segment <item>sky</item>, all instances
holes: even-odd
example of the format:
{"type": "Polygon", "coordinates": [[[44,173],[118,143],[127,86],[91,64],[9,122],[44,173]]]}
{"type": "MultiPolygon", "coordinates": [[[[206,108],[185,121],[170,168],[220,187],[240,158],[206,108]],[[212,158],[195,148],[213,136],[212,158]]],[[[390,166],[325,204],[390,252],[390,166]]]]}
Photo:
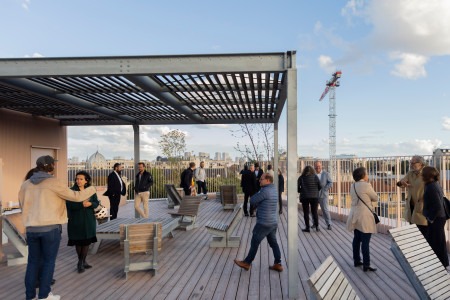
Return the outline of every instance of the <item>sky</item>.
{"type": "MultiPolygon", "coordinates": [[[[333,72],[342,70],[341,84],[336,90],[336,154],[354,154],[360,157],[430,154],[437,148],[450,148],[450,0],[373,0],[296,0],[274,1],[259,0],[197,1],[174,0],[170,1],[69,0],[2,0],[0,11],[0,58],[150,55],[283,52],[294,50],[297,54],[298,90],[298,155],[327,158],[329,154],[329,98],[318,101],[333,72]]],[[[237,129],[236,125],[196,126],[141,126],[141,159],[155,159],[161,152],[158,143],[161,135],[176,128],[186,133],[186,150],[190,152],[209,152],[213,158],[215,152],[228,152],[233,157],[239,155],[234,149],[238,140],[230,132],[237,129]]],[[[98,150],[107,158],[118,156],[129,158],[133,157],[133,131],[131,126],[101,127],[68,127],[68,156],[84,159],[98,150]]],[[[279,143],[282,149],[286,147],[286,111],[279,121],[279,143]]]]}

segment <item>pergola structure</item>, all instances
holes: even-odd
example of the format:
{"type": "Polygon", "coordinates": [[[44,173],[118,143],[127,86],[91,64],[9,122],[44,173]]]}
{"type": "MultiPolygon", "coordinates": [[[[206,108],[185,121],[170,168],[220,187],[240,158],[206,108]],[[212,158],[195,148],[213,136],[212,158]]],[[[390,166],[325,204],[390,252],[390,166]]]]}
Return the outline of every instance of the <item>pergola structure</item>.
{"type": "Polygon", "coordinates": [[[287,102],[287,131],[288,255],[289,298],[296,298],[298,293],[297,195],[296,191],[297,157],[297,76],[295,51],[275,53],[150,56],[46,58],[0,59],[0,108],[46,117],[59,120],[61,126],[92,125],[132,125],[134,130],[134,161],[139,162],[139,125],[184,124],[219,124],[274,123],[275,151],[274,169],[278,169],[278,124],[283,108],[287,102]]]}

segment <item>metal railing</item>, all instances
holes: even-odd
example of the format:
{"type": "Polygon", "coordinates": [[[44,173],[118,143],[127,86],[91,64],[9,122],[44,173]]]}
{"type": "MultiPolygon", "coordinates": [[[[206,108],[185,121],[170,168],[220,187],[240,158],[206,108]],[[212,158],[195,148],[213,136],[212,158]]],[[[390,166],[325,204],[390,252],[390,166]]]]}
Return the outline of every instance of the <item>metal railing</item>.
{"type": "MultiPolygon", "coordinates": [[[[406,190],[397,187],[395,183],[405,176],[409,170],[409,163],[412,156],[395,156],[391,157],[375,157],[338,159],[336,163],[336,172],[333,185],[329,193],[329,201],[330,211],[340,215],[347,215],[351,205],[350,188],[353,182],[352,173],[355,168],[363,166],[368,170],[369,180],[379,197],[378,210],[384,224],[390,227],[397,227],[404,223],[403,212],[406,197],[406,190]]],[[[146,169],[153,175],[154,183],[150,190],[150,199],[167,198],[164,188],[164,184],[174,184],[177,188],[180,183],[180,175],[185,167],[181,167],[179,163],[174,163],[159,167],[148,165],[146,169]]],[[[240,172],[243,166],[233,165],[228,167],[206,168],[208,192],[219,192],[221,185],[237,185],[237,193],[242,193],[240,185],[240,172]]],[[[434,166],[440,171],[440,182],[444,191],[448,196],[450,184],[450,156],[440,156],[436,157],[423,155],[427,165],[434,166]]],[[[91,174],[94,186],[106,186],[108,175],[112,170],[98,169],[88,169],[87,172],[91,174]]],[[[127,199],[134,199],[134,181],[136,172],[133,167],[122,170],[122,176],[126,177],[128,184],[127,199]]],[[[306,165],[313,165],[314,159],[298,159],[297,178],[306,165]]],[[[73,185],[76,170],[69,170],[69,186],[73,185]]],[[[279,167],[285,174],[286,166],[286,161],[280,160],[279,167]]],[[[326,160],[321,160],[324,170],[327,170],[330,162],[326,160]]],[[[266,163],[262,163],[262,169],[265,170],[266,163]]]]}

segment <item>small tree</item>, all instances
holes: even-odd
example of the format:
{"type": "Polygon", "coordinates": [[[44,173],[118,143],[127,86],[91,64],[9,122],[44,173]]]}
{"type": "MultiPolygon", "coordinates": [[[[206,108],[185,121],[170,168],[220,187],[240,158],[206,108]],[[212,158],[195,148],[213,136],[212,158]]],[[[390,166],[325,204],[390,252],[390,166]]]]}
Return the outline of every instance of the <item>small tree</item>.
{"type": "Polygon", "coordinates": [[[185,134],[177,129],[161,135],[161,139],[159,143],[160,148],[163,154],[172,162],[180,159],[185,151],[186,147],[185,138],[185,134]]]}
{"type": "Polygon", "coordinates": [[[272,161],[274,154],[273,134],[274,134],[273,128],[273,124],[265,123],[263,124],[239,124],[240,128],[236,130],[231,130],[232,136],[240,139],[240,140],[244,139],[245,143],[238,142],[234,148],[239,152],[249,161],[258,161],[260,157],[263,157],[263,160],[268,161],[272,161]]]}

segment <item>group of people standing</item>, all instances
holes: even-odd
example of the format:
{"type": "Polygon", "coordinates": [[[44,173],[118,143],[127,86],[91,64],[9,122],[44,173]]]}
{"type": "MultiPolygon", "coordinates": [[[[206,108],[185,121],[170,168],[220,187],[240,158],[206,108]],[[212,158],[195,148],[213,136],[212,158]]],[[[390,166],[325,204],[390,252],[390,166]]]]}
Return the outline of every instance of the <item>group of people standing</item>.
{"type": "MultiPolygon", "coordinates": [[[[405,206],[404,219],[412,224],[416,224],[419,229],[445,268],[449,266],[444,226],[446,222],[446,217],[444,205],[444,194],[442,188],[439,183],[440,176],[439,172],[435,167],[427,166],[426,167],[424,157],[416,155],[411,158],[410,163],[410,170],[401,180],[397,182],[397,186],[408,190],[405,206]]],[[[357,267],[362,265],[364,271],[375,271],[378,270],[370,265],[370,249],[369,245],[372,234],[377,232],[376,224],[373,214],[374,209],[377,205],[378,199],[376,192],[368,181],[368,174],[365,168],[361,167],[353,170],[353,177],[355,181],[351,188],[350,193],[352,201],[350,213],[347,222],[347,229],[354,232],[354,237],[352,242],[354,266],[357,267]],[[362,261],[360,254],[362,250],[362,261]]]]}
{"type": "MultiPolygon", "coordinates": [[[[77,268],[79,274],[92,267],[86,260],[89,245],[97,241],[94,211],[100,204],[90,175],[83,170],[76,174],[74,185],[70,189],[63,183],[53,177],[56,161],[52,156],[42,156],[37,159],[35,168],[29,172],[19,191],[19,197],[29,250],[25,282],[27,299],[34,299],[39,287],[39,299],[59,299],[58,295],[52,295],[51,288],[56,259],[61,238],[62,226],[68,219],[68,246],[75,246],[78,259],[77,268]]],[[[408,188],[408,194],[405,207],[405,219],[411,223],[416,224],[445,268],[449,265],[444,228],[446,221],[446,216],[443,201],[444,194],[439,182],[439,171],[433,167],[426,166],[422,156],[413,156],[410,162],[410,171],[396,184],[401,188],[408,188]]],[[[277,213],[282,214],[281,192],[284,192],[284,178],[278,169],[278,190],[274,185],[274,173],[270,164],[266,173],[260,169],[259,163],[245,167],[241,172],[241,184],[244,194],[244,214],[249,217],[248,202],[250,202],[250,216],[256,216],[256,223],[253,231],[249,253],[243,261],[235,260],[236,265],[248,271],[262,241],[265,237],[273,251],[275,261],[270,269],[280,272],[284,269],[281,264],[281,255],[276,236],[278,221],[277,213]]],[[[351,207],[347,222],[347,229],[355,233],[352,243],[354,267],[363,266],[364,271],[377,271],[370,263],[370,236],[377,231],[373,213],[378,201],[378,197],[369,181],[367,170],[362,166],[353,171],[354,182],[350,188],[351,207]]],[[[328,192],[333,183],[330,174],[322,169],[322,162],[314,161],[314,167],[306,165],[297,181],[298,190],[304,213],[305,227],[302,232],[320,231],[318,216],[318,206],[320,204],[328,231],[332,226],[328,205],[328,192]],[[314,225],[310,226],[309,214],[311,210],[314,225]]],[[[153,183],[153,177],[145,168],[145,163],[139,163],[135,181],[135,208],[141,217],[148,218],[149,190],[153,183]]],[[[104,195],[108,196],[111,206],[111,219],[117,218],[120,196],[126,194],[126,185],[121,176],[122,165],[117,163],[108,178],[108,188],[104,195]]],[[[204,162],[200,162],[200,168],[196,169],[193,161],[181,175],[181,183],[186,195],[190,195],[197,182],[198,194],[207,192],[204,162]]]]}
{"type": "Polygon", "coordinates": [[[188,196],[195,194],[201,194],[205,195],[205,199],[207,199],[207,191],[206,173],[204,160],[200,162],[200,167],[196,169],[196,165],[193,161],[189,163],[189,167],[182,172],[180,176],[180,187],[183,188],[184,194],[188,196]],[[197,184],[197,189],[196,191],[195,184],[197,184]]]}
{"type": "Polygon", "coordinates": [[[330,213],[328,207],[329,190],[333,184],[332,179],[329,173],[322,169],[322,165],[321,161],[314,161],[314,168],[311,166],[306,166],[303,170],[297,181],[297,190],[300,195],[300,201],[304,212],[305,228],[302,229],[303,232],[310,232],[311,228],[320,231],[318,215],[318,206],[320,205],[328,230],[332,229],[332,223],[330,213]],[[310,210],[313,218],[313,226],[310,228],[310,218],[309,220],[310,210]]]}
{"type": "MultiPolygon", "coordinates": [[[[36,167],[28,172],[19,192],[19,201],[22,211],[22,219],[26,232],[28,247],[28,262],[25,277],[26,299],[36,299],[36,288],[40,289],[37,298],[59,300],[60,296],[51,294],[51,286],[55,281],[53,277],[56,259],[60,243],[63,224],[67,223],[68,241],[68,246],[75,246],[78,261],[76,266],[79,274],[92,267],[86,260],[90,244],[97,242],[95,210],[100,204],[95,189],[92,185],[92,177],[85,171],[80,171],[76,173],[74,184],[69,190],[64,183],[59,181],[53,176],[57,160],[48,155],[37,158],[36,167]]],[[[135,208],[141,217],[148,218],[148,210],[149,190],[154,180],[151,174],[145,170],[145,163],[139,163],[135,183],[135,208]],[[142,202],[143,209],[139,208],[142,202]]],[[[110,219],[117,218],[121,195],[126,195],[126,184],[122,178],[121,172],[123,167],[120,163],[116,163],[108,177],[108,187],[104,195],[109,197],[110,205],[110,219]]]]}

